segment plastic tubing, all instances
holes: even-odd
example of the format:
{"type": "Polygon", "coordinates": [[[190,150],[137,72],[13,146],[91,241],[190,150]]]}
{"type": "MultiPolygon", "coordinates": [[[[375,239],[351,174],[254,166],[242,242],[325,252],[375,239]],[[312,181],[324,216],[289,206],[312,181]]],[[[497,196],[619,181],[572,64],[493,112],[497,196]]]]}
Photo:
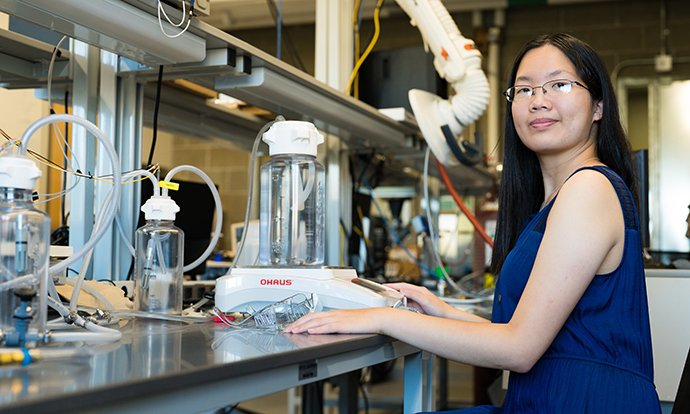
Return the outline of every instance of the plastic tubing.
{"type": "Polygon", "coordinates": [[[120,340],[123,334],[119,331],[111,328],[102,327],[89,321],[84,320],[82,317],[72,312],[60,302],[49,296],[48,302],[61,316],[66,317],[77,316],[73,324],[83,327],[90,332],[51,332],[48,337],[50,342],[84,342],[97,343],[114,342],[120,340]]]}
{"type": "Polygon", "coordinates": [[[11,289],[15,286],[19,285],[24,283],[31,284],[36,282],[35,277],[32,273],[27,275],[22,276],[0,283],[0,291],[11,289]]]}
{"type": "Polygon", "coordinates": [[[267,123],[260,129],[255,138],[250,157],[247,200],[243,228],[246,229],[242,233],[238,247],[228,272],[235,268],[244,246],[248,231],[249,220],[253,198],[253,187],[255,167],[256,158],[257,158],[258,147],[261,141],[263,135],[274,123],[285,121],[285,118],[280,114],[276,119],[267,123]]]}
{"type": "Polygon", "coordinates": [[[120,340],[123,334],[120,331],[110,328],[100,326],[89,321],[85,321],[84,326],[89,332],[52,332],[49,336],[50,342],[78,342],[101,343],[114,342],[120,340]]]}
{"type": "MultiPolygon", "coordinates": [[[[214,199],[216,207],[216,223],[213,236],[206,250],[193,262],[183,267],[183,271],[188,271],[195,268],[205,260],[210,255],[220,236],[222,229],[223,214],[221,201],[217,190],[211,179],[203,171],[196,167],[189,165],[182,165],[172,169],[165,177],[165,181],[171,181],[173,176],[177,173],[182,171],[186,171],[194,173],[203,179],[210,189],[214,199]]],[[[162,191],[162,196],[168,196],[168,189],[165,187],[162,191]]]]}
{"type": "Polygon", "coordinates": [[[120,200],[121,190],[120,186],[121,182],[121,170],[119,158],[114,148],[100,129],[95,125],[89,121],[73,115],[65,114],[55,114],[47,116],[36,121],[29,126],[22,136],[20,151],[24,155],[26,152],[27,145],[30,139],[37,130],[46,125],[62,122],[68,122],[80,125],[85,128],[100,141],[101,147],[110,158],[112,165],[113,186],[104,201],[104,206],[102,210],[102,225],[97,226],[88,241],[77,251],[70,257],[49,268],[49,274],[55,274],[63,271],[90,251],[105,233],[117,212],[120,200]]]}

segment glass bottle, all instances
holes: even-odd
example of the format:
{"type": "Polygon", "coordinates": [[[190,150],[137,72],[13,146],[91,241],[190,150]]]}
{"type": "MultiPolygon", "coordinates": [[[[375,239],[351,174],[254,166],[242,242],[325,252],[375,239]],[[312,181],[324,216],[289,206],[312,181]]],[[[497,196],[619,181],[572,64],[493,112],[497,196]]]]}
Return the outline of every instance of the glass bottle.
{"type": "Polygon", "coordinates": [[[262,266],[320,266],[324,264],[325,202],[325,168],[316,158],[317,146],[325,140],[312,123],[299,121],[283,121],[275,124],[264,134],[263,139],[269,146],[270,160],[261,167],[260,250],[259,261],[262,266]]]}
{"type": "Polygon", "coordinates": [[[183,304],[183,288],[184,234],[182,230],[174,225],[175,213],[180,210],[173,200],[166,196],[153,196],[141,207],[145,214],[146,224],[137,230],[135,244],[136,252],[135,295],[135,309],[140,311],[173,314],[181,314],[183,304]]]}
{"type": "Polygon", "coordinates": [[[0,156],[0,327],[2,331],[13,330],[15,325],[13,315],[20,301],[14,294],[16,289],[28,289],[37,293],[30,305],[34,312],[38,309],[37,315],[31,323],[31,328],[36,328],[41,332],[45,331],[47,309],[46,296],[48,276],[50,236],[50,217],[33,206],[32,191],[41,172],[30,159],[19,156],[0,156]],[[27,275],[34,275],[24,282],[12,283],[27,275]]]}

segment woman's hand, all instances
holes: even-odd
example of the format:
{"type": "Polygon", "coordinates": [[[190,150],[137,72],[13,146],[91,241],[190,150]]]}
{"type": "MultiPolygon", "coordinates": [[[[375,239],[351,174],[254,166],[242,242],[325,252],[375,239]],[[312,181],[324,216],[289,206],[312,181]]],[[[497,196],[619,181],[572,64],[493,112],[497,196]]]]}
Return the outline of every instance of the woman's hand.
{"type": "Polygon", "coordinates": [[[391,308],[370,308],[366,309],[340,310],[333,310],[325,312],[316,312],[307,314],[286,327],[282,332],[289,333],[303,333],[316,334],[339,333],[382,333],[382,326],[384,326],[387,312],[396,311],[391,308]]]}
{"type": "Polygon", "coordinates": [[[400,292],[404,296],[408,299],[407,305],[416,309],[425,314],[435,316],[448,317],[451,312],[452,314],[453,308],[431,292],[427,288],[406,283],[390,283],[384,285],[400,292]]]}

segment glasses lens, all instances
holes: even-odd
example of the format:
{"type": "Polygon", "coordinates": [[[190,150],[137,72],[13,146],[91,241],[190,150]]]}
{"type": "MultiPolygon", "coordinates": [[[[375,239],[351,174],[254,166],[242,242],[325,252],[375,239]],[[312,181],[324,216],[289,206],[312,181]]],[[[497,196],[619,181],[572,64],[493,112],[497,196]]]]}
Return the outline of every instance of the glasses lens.
{"type": "Polygon", "coordinates": [[[572,89],[573,82],[568,80],[553,80],[544,85],[545,89],[561,94],[565,94],[569,93],[572,89]]]}
{"type": "Polygon", "coordinates": [[[522,85],[518,85],[511,88],[512,92],[512,96],[513,100],[518,101],[524,100],[529,98],[533,94],[533,90],[531,86],[522,85]]]}

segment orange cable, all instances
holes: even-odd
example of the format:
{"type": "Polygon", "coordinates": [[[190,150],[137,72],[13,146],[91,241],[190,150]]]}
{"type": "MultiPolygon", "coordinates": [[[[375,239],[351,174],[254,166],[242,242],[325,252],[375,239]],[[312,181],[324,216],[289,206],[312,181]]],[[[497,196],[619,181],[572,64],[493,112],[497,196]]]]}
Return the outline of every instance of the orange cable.
{"type": "Polygon", "coordinates": [[[441,162],[437,160],[437,165],[442,179],[456,203],[462,211],[469,219],[475,229],[490,247],[493,247],[493,240],[486,232],[486,231],[476,218],[470,211],[459,194],[456,191],[449,177],[445,168],[441,162]]]}

